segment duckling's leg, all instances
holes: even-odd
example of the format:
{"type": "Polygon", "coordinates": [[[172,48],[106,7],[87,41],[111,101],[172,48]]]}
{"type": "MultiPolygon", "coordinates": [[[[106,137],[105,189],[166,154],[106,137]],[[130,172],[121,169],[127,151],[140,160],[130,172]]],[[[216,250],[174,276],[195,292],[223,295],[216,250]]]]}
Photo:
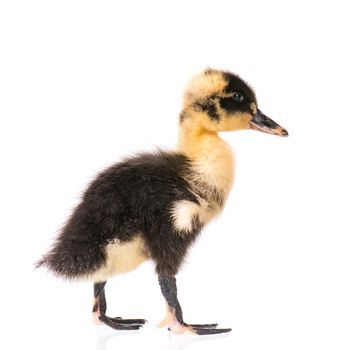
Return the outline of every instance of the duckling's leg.
{"type": "Polygon", "coordinates": [[[216,334],[229,332],[232,330],[229,328],[221,329],[217,328],[218,324],[188,324],[183,321],[182,311],[181,307],[177,298],[177,290],[176,281],[175,277],[165,276],[159,276],[159,282],[161,289],[163,295],[167,303],[167,313],[166,317],[159,325],[159,327],[167,326],[170,331],[175,334],[190,333],[194,333],[200,335],[212,334],[216,334]]]}
{"type": "Polygon", "coordinates": [[[100,324],[104,323],[114,329],[119,330],[137,330],[145,324],[146,320],[142,319],[123,319],[120,317],[116,317],[112,318],[105,315],[107,306],[106,304],[105,291],[105,286],[106,282],[102,282],[94,283],[94,303],[92,313],[93,311],[93,319],[96,324],[100,324]]]}

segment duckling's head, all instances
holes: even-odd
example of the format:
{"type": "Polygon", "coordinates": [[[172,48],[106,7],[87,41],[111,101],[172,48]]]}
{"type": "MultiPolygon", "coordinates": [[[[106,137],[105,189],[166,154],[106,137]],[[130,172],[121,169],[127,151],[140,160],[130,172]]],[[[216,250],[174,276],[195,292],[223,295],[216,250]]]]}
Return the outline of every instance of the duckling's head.
{"type": "Polygon", "coordinates": [[[198,128],[213,132],[241,130],[242,129],[253,129],[264,132],[281,136],[288,136],[288,132],[271,119],[266,116],[259,110],[255,94],[251,87],[237,75],[230,72],[211,69],[206,69],[205,71],[195,76],[190,82],[186,90],[184,97],[183,110],[180,117],[181,126],[186,124],[190,127],[198,128]]]}

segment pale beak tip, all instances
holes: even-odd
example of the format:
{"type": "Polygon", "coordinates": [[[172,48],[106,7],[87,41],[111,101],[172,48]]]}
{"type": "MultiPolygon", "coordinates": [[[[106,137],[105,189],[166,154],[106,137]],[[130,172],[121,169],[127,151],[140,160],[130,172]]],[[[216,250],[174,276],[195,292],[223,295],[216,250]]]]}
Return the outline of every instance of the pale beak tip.
{"type": "Polygon", "coordinates": [[[281,136],[288,137],[289,135],[288,131],[286,129],[282,129],[282,131],[281,136]]]}

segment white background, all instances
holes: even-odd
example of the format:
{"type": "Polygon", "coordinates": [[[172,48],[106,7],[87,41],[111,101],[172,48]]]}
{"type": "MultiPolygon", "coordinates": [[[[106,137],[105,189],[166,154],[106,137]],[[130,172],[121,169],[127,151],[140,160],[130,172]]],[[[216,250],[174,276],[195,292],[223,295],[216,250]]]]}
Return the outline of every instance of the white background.
{"type": "Polygon", "coordinates": [[[343,28],[339,1],[169,1],[11,1],[0,4],[1,228],[1,349],[8,349],[208,349],[343,349],[342,227],[342,125],[342,36],[343,28]],[[179,295],[186,322],[217,322],[234,330],[225,337],[172,336],[165,330],[157,330],[154,326],[164,317],[164,304],[152,265],[147,262],[133,273],[110,280],[107,290],[110,316],[145,317],[151,322],[137,333],[120,333],[91,324],[92,287],[90,283],[72,284],[55,279],[43,270],[35,271],[32,265],[45,251],[77,202],[82,191],[96,173],[127,154],[160,146],[171,148],[175,146],[182,91],[189,78],[207,66],[231,70],[239,74],[255,87],[262,111],[289,130],[290,137],[285,139],[252,131],[222,134],[236,152],[237,166],[235,186],[222,216],[206,228],[178,277],[179,295]]]}

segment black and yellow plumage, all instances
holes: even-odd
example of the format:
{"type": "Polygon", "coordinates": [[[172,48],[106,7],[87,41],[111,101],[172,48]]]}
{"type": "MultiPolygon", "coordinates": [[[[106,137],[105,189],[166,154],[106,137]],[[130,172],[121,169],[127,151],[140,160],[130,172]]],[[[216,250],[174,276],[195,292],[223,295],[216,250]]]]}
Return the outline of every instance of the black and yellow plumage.
{"type": "Polygon", "coordinates": [[[145,323],[143,319],[126,320],[119,318],[111,318],[106,315],[106,303],[104,291],[106,280],[114,275],[129,272],[148,259],[154,261],[162,291],[167,303],[167,315],[161,326],[167,325],[173,333],[193,332],[199,334],[212,334],[226,332],[231,329],[217,329],[217,324],[189,325],[184,322],[180,305],[177,298],[175,277],[185,258],[188,249],[205,225],[222,210],[232,185],[234,169],[233,155],[227,143],[218,136],[218,132],[245,129],[253,129],[284,136],[288,133],[259,110],[254,92],[242,79],[232,73],[208,69],[191,80],[185,92],[183,109],[180,115],[180,130],[177,150],[168,152],[164,151],[136,155],[117,163],[98,175],[85,192],[80,203],[63,229],[52,248],[37,265],[44,265],[55,274],[70,279],[93,280],[95,301],[93,311],[95,319],[117,329],[137,329],[145,323]]]}

